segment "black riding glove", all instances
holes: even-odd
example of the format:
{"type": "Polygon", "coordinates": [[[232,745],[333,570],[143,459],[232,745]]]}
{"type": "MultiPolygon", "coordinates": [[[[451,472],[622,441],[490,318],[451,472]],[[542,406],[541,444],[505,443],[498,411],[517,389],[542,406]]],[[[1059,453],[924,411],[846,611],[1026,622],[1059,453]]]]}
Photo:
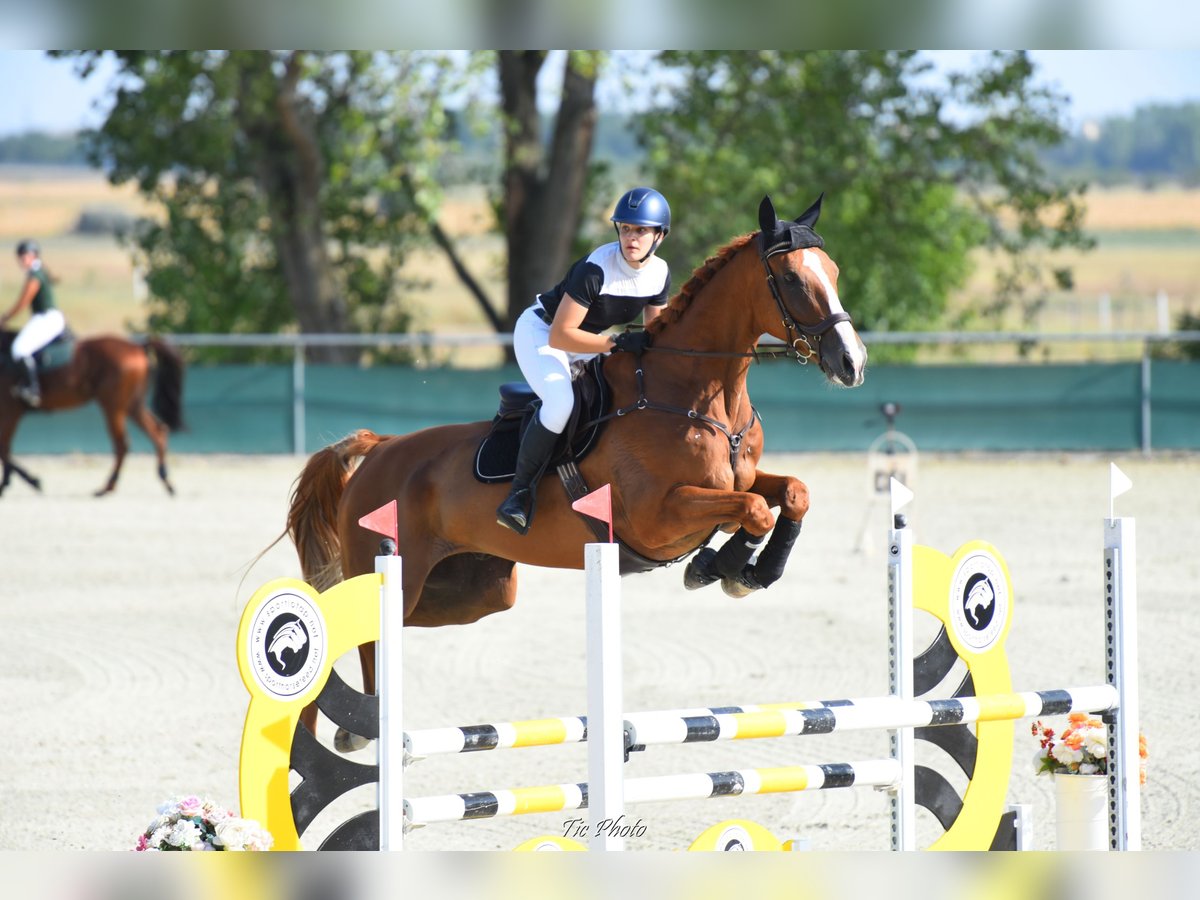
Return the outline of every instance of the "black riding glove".
{"type": "Polygon", "coordinates": [[[644,331],[618,333],[614,337],[614,352],[619,351],[635,353],[639,355],[645,351],[651,344],[652,339],[649,333],[644,331]]]}

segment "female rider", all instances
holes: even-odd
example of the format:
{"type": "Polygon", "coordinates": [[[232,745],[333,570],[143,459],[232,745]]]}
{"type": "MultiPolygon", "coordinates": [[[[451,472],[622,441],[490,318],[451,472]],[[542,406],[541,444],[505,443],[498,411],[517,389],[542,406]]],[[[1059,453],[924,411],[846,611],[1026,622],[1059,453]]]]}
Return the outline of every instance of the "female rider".
{"type": "Polygon", "coordinates": [[[0,318],[0,328],[26,308],[31,309],[31,317],[16,335],[12,345],[12,356],[20,368],[21,382],[14,389],[14,394],[33,407],[40,406],[41,399],[34,355],[60,335],[66,326],[63,314],[55,306],[52,287],[53,280],[43,266],[38,245],[30,240],[23,240],[17,245],[16,254],[19,264],[27,274],[18,299],[10,311],[0,318]]]}
{"type": "Polygon", "coordinates": [[[603,245],[574,263],[563,280],[551,290],[539,294],[536,301],[518,318],[514,330],[514,346],[520,370],[543,403],[523,436],[510,493],[497,510],[497,522],[524,536],[532,523],[536,487],[574,408],[573,376],[580,368],[571,365],[610,351],[642,352],[651,342],[645,331],[609,335],[600,333],[611,327],[629,323],[641,315],[648,326],[668,301],[671,279],[667,264],[654,254],[670,229],[671,213],[665,197],[653,189],[641,187],[629,191],[619,199],[611,217],[619,240],[603,245]]]}

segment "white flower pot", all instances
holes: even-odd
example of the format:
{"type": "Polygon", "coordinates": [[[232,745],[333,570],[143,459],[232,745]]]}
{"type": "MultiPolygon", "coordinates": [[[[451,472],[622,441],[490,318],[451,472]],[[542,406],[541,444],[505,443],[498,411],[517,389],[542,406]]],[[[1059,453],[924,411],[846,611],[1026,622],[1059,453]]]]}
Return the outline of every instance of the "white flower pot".
{"type": "Polygon", "coordinates": [[[1106,775],[1057,774],[1053,775],[1056,803],[1056,833],[1058,850],[1109,850],[1109,834],[1108,779],[1106,775]]]}

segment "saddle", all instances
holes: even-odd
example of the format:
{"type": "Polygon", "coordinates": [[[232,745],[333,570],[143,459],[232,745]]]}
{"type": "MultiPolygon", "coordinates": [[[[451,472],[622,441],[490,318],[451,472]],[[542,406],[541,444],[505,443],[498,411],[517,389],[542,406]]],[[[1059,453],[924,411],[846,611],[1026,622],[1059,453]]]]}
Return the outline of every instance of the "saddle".
{"type": "MultiPolygon", "coordinates": [[[[489,431],[480,444],[475,455],[474,472],[476,479],[484,483],[510,482],[513,478],[521,439],[533,416],[542,403],[526,382],[506,382],[499,387],[500,404],[489,431]]],[[[585,369],[573,382],[575,402],[572,414],[550,461],[550,466],[557,468],[575,463],[593,449],[607,421],[602,421],[611,403],[611,391],[602,374],[602,356],[587,362],[585,369]]]]}
{"type": "MultiPolygon", "coordinates": [[[[571,501],[577,501],[591,491],[576,464],[593,449],[610,418],[611,390],[602,373],[603,357],[595,357],[573,382],[575,402],[572,414],[549,463],[556,471],[571,501]]],[[[526,382],[506,382],[499,387],[500,404],[489,431],[481,441],[474,458],[474,474],[477,480],[486,483],[508,482],[513,479],[521,437],[542,402],[526,382]]],[[[637,553],[615,534],[618,547],[618,568],[621,575],[641,573],[679,562],[694,550],[668,561],[654,560],[637,553]]],[[[593,517],[581,514],[600,542],[608,541],[608,528],[593,517]]]]}
{"type": "MultiPolygon", "coordinates": [[[[73,357],[76,340],[74,333],[67,327],[53,340],[34,354],[34,359],[39,371],[44,373],[68,365],[73,357]]],[[[9,370],[14,364],[11,349],[16,332],[2,332],[0,336],[0,371],[9,370]]]]}

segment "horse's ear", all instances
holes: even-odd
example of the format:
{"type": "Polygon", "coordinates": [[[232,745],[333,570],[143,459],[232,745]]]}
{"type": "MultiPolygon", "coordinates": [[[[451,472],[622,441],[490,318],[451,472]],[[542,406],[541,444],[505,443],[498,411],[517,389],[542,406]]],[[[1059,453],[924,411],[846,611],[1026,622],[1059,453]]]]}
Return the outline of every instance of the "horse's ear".
{"type": "Polygon", "coordinates": [[[773,233],[776,227],[777,217],[775,209],[769,195],[765,195],[759,207],[759,222],[761,231],[765,233],[773,233]]]}
{"type": "Polygon", "coordinates": [[[797,223],[813,228],[816,224],[819,218],[824,193],[822,192],[817,199],[801,216],[796,219],[797,223]]]}

